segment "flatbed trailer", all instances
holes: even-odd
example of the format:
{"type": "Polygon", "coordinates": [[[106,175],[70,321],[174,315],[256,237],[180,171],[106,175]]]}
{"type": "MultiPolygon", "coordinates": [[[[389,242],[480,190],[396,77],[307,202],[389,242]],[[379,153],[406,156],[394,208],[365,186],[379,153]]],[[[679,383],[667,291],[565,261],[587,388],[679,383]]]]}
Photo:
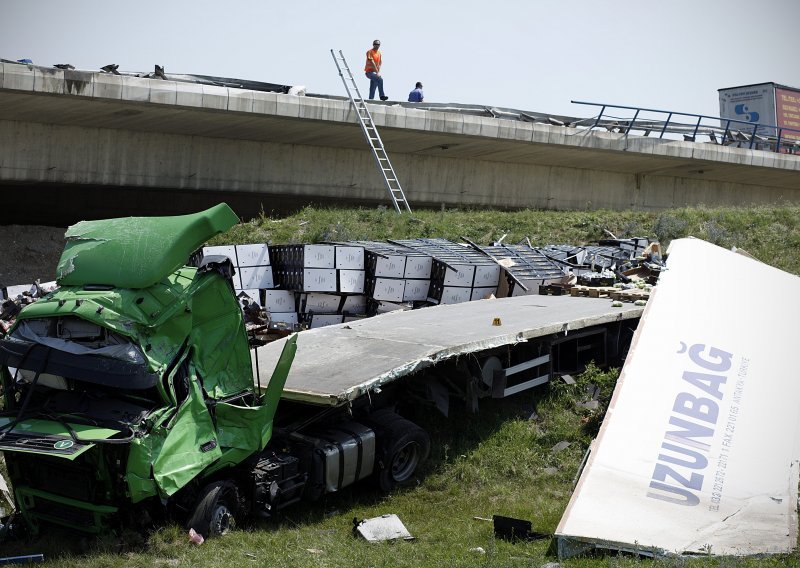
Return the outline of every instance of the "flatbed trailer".
{"type": "Polygon", "coordinates": [[[615,307],[606,299],[541,295],[485,300],[392,313],[300,333],[258,348],[259,337],[249,337],[233,283],[234,265],[229,256],[204,256],[196,267],[184,263],[201,244],[239,221],[226,204],[185,216],[86,221],[71,227],[58,269],[59,288],[25,308],[0,343],[0,379],[6,408],[0,416],[0,444],[14,489],[17,513],[3,524],[37,533],[54,524],[97,534],[123,526],[151,527],[154,520],[176,517],[203,536],[224,533],[240,516],[274,517],[278,511],[301,500],[313,500],[368,479],[385,491],[410,482],[430,451],[430,434],[409,419],[432,404],[447,416],[451,400],[462,400],[474,411],[481,397],[502,398],[533,388],[565,373],[579,372],[592,361],[602,367],[620,362],[643,309],[631,304],[615,307]]]}
{"type": "MultiPolygon", "coordinates": [[[[469,354],[487,353],[497,348],[516,345],[542,338],[570,337],[583,330],[626,321],[635,326],[645,308],[629,303],[614,308],[608,299],[565,296],[531,295],[510,298],[490,299],[404,311],[396,311],[357,321],[305,331],[297,335],[297,354],[282,394],[282,399],[318,406],[341,406],[381,389],[392,382],[443,361],[469,354]]],[[[266,387],[263,376],[275,367],[286,340],[282,339],[258,348],[252,356],[257,386],[266,387]]]]}

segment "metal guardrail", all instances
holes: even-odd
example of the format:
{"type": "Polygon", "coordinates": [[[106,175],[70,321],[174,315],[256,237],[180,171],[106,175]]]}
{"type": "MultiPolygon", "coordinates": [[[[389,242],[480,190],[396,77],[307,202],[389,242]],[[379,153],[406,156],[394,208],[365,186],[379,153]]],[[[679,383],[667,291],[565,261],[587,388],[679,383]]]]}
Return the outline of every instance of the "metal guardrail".
{"type": "Polygon", "coordinates": [[[747,122],[735,119],[645,108],[579,101],[572,101],[572,103],[602,107],[589,129],[601,127],[611,131],[618,131],[627,135],[631,130],[644,131],[644,137],[655,131],[659,131],[659,138],[663,138],[666,133],[682,134],[685,141],[696,141],[698,135],[708,135],[711,142],[723,145],[735,145],[743,147],[768,150],[776,152],[800,153],[800,130],[781,126],[747,122]],[[634,112],[632,119],[611,117],[604,119],[607,109],[619,109],[634,112]],[[665,120],[644,119],[639,118],[642,113],[650,113],[667,116],[665,120]],[[674,117],[691,117],[692,123],[678,122],[674,117]],[[703,122],[708,121],[718,121],[720,126],[703,122]]]}

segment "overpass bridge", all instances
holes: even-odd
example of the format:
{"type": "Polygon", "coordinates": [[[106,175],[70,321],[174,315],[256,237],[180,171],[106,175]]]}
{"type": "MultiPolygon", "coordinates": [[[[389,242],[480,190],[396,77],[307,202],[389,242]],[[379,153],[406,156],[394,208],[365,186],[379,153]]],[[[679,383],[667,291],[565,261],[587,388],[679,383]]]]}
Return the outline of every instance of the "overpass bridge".
{"type": "MultiPolygon", "coordinates": [[[[176,214],[197,210],[224,199],[245,219],[264,211],[287,212],[308,204],[391,204],[347,98],[302,96],[233,87],[0,62],[0,184],[3,190],[2,224],[27,223],[65,225],[80,219],[137,214],[176,214]]],[[[371,104],[371,112],[412,208],[435,207],[656,210],[691,205],[800,203],[800,156],[705,143],[680,141],[569,127],[532,114],[477,116],[466,108],[389,102],[371,104]]]]}

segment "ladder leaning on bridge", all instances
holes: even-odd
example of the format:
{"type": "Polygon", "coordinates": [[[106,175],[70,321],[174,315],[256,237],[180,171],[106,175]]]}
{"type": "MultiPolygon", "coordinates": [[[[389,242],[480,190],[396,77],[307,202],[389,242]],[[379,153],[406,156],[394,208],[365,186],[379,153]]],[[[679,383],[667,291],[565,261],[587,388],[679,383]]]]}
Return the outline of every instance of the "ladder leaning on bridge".
{"type": "Polygon", "coordinates": [[[382,141],[365,102],[360,92],[341,50],[340,49],[338,57],[331,48],[331,53],[351,102],[356,112],[363,133],[369,144],[397,213],[402,213],[402,207],[411,214],[411,210],[396,174],[386,153],[382,141]]]}

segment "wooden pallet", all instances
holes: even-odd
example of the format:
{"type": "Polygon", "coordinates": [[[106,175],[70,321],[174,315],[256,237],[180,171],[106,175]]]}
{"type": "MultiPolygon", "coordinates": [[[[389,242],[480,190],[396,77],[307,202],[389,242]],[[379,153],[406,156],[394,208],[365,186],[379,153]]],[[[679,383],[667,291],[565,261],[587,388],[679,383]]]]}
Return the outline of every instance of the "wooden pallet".
{"type": "Polygon", "coordinates": [[[625,289],[617,290],[611,294],[611,298],[615,300],[632,302],[638,300],[648,300],[651,292],[648,290],[634,288],[632,289],[625,289]]]}
{"type": "Polygon", "coordinates": [[[595,298],[610,298],[612,293],[619,291],[613,287],[594,287],[578,285],[579,286],[573,286],[570,291],[571,296],[583,296],[595,298]]]}

